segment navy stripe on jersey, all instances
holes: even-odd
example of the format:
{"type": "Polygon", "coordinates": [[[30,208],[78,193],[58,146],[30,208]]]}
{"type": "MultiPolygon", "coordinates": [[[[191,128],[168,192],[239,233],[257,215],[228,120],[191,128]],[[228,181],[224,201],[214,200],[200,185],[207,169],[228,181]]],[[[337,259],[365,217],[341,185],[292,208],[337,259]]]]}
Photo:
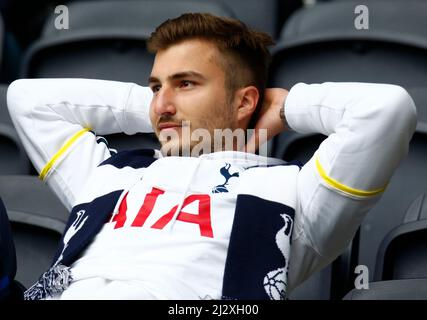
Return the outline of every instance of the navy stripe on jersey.
{"type": "Polygon", "coordinates": [[[96,135],[96,134],[93,130],[89,130],[88,132],[93,134],[95,136],[96,140],[97,143],[99,144],[100,143],[104,143],[108,148],[108,142],[106,138],[102,136],[96,135]]]}
{"type": "Polygon", "coordinates": [[[97,135],[96,134],[93,130],[91,130],[87,131],[91,133],[95,136],[97,144],[104,143],[112,155],[113,154],[117,154],[119,152],[115,149],[111,148],[109,148],[109,144],[107,139],[105,137],[97,135]]]}
{"type": "Polygon", "coordinates": [[[287,236],[291,237],[294,217],[294,209],[283,204],[267,200],[251,195],[238,195],[235,213],[227,256],[223,281],[222,299],[235,299],[239,300],[246,299],[255,300],[270,299],[264,286],[264,281],[266,274],[273,270],[286,266],[288,262],[280,250],[276,241],[276,236],[281,228],[287,236]],[[284,216],[290,220],[286,223],[284,216]]]}
{"type": "Polygon", "coordinates": [[[137,149],[139,150],[123,151],[119,152],[113,155],[109,158],[102,162],[99,166],[108,165],[112,165],[115,167],[120,169],[126,167],[131,167],[137,169],[147,167],[158,159],[154,158],[155,150],[151,149],[137,149]]]}
{"type": "Polygon", "coordinates": [[[111,216],[114,210],[116,204],[123,190],[118,190],[99,197],[90,202],[77,205],[73,207],[66,227],[64,233],[61,238],[59,247],[55,255],[53,263],[62,255],[61,263],[69,266],[78,256],[92,240],[111,216]]]}

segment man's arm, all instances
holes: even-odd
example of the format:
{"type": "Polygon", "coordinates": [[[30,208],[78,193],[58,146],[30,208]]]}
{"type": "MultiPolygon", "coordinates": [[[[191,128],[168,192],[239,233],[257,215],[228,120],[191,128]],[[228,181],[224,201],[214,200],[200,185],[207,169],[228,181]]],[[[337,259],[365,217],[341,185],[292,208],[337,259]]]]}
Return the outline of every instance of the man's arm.
{"type": "Polygon", "coordinates": [[[68,209],[74,205],[76,197],[93,169],[110,155],[108,148],[104,143],[98,143],[95,134],[109,134],[122,132],[129,134],[152,131],[148,113],[152,95],[149,88],[139,86],[135,84],[110,81],[81,79],[21,79],[13,82],[9,87],[7,95],[8,106],[11,117],[27,152],[36,169],[40,174],[40,178],[47,182],[68,209]]]}
{"type": "Polygon", "coordinates": [[[297,192],[298,198],[291,250],[288,290],[291,290],[314,273],[333,261],[347,246],[368,210],[378,201],[400,162],[407,155],[409,142],[416,128],[416,108],[411,98],[405,90],[399,86],[380,84],[348,83],[329,83],[308,85],[300,83],[294,86],[290,91],[285,103],[285,113],[287,125],[292,129],[301,133],[321,133],[328,136],[310,160],[300,171],[297,184],[297,192]]]}

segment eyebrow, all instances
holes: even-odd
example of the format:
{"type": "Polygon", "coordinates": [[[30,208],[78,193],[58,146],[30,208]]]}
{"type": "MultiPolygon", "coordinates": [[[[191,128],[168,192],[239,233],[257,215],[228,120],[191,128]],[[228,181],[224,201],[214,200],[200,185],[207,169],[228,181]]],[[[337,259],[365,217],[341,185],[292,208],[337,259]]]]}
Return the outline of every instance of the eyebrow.
{"type": "MultiPolygon", "coordinates": [[[[184,71],[182,72],[176,73],[167,77],[168,80],[177,80],[190,77],[197,78],[201,80],[206,80],[206,78],[201,74],[197,72],[193,71],[184,71]]],[[[160,83],[160,80],[157,78],[153,76],[150,76],[148,80],[148,83],[160,83]]]]}

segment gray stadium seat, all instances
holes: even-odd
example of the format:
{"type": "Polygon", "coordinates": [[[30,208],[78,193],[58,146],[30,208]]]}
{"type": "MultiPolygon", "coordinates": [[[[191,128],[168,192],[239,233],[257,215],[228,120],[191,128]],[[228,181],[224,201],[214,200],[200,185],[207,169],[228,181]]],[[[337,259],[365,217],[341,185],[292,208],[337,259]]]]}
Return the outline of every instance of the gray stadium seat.
{"type": "Polygon", "coordinates": [[[427,278],[427,194],[425,193],[415,199],[408,209],[402,224],[389,232],[382,242],[378,253],[375,274],[375,281],[401,279],[427,278]]]}
{"type": "Polygon", "coordinates": [[[45,270],[50,266],[68,218],[68,212],[48,187],[34,176],[4,175],[0,177],[0,196],[4,202],[11,223],[12,231],[15,243],[17,260],[17,273],[15,279],[27,288],[34,283],[45,270]]]}
{"type": "Polygon", "coordinates": [[[0,85],[0,174],[29,174],[31,170],[31,165],[25,151],[14,127],[8,111],[6,100],[7,85],[0,85]]]}
{"type": "Polygon", "coordinates": [[[237,18],[244,22],[249,26],[257,30],[263,31],[268,33],[275,39],[278,37],[281,27],[286,20],[294,11],[302,6],[302,0],[266,0],[262,1],[256,0],[216,0],[216,2],[222,2],[234,12],[237,18]]]}
{"type": "MultiPolygon", "coordinates": [[[[228,9],[238,19],[242,21],[249,26],[257,30],[263,31],[269,34],[274,38],[278,37],[281,26],[287,17],[299,7],[303,5],[301,0],[288,0],[284,1],[280,0],[266,0],[262,1],[256,0],[193,0],[194,2],[203,3],[211,3],[228,9]]],[[[183,0],[173,0],[176,2],[180,2],[183,0]]],[[[162,0],[165,1],[170,2],[170,0],[162,0]]],[[[161,0],[156,1],[161,2],[161,0]]]]}
{"type": "Polygon", "coordinates": [[[15,36],[9,29],[9,24],[10,18],[6,8],[9,4],[4,1],[0,1],[0,83],[8,83],[14,80],[18,77],[18,72],[22,56],[21,48],[15,36]]]}
{"type": "MultiPolygon", "coordinates": [[[[278,37],[281,27],[286,20],[296,9],[300,8],[303,4],[303,0],[265,0],[261,1],[257,0],[192,0],[198,2],[213,3],[229,9],[234,14],[236,18],[242,21],[250,27],[268,33],[275,39],[278,37]]],[[[180,3],[181,0],[174,0],[180,3]]]]}
{"type": "Polygon", "coordinates": [[[427,300],[427,194],[425,193],[416,198],[407,210],[402,224],[389,232],[383,240],[378,253],[374,279],[376,281],[369,283],[369,289],[363,290],[352,289],[343,299],[350,300],[401,300],[405,299],[418,300],[427,300]]]}
{"type": "Polygon", "coordinates": [[[283,28],[277,45],[273,50],[273,56],[271,80],[272,85],[280,84],[288,88],[299,82],[350,81],[392,83],[405,87],[414,97],[416,104],[425,100],[425,92],[427,85],[427,75],[423,67],[427,62],[427,2],[420,0],[410,1],[411,5],[405,0],[395,1],[379,0],[369,2],[369,30],[357,30],[354,25],[355,16],[354,9],[361,2],[356,0],[324,2],[298,11],[289,20],[283,28]]]}
{"type": "Polygon", "coordinates": [[[54,11],[55,4],[62,4],[68,1],[58,0],[39,0],[35,1],[25,0],[0,0],[0,11],[3,16],[5,29],[16,37],[20,47],[27,47],[32,41],[38,37],[45,18],[48,12],[54,11]]]}
{"type": "Polygon", "coordinates": [[[369,289],[354,289],[347,294],[343,299],[346,300],[427,300],[427,279],[408,279],[404,280],[397,280],[387,281],[371,282],[369,285],[369,289]]]}
{"type": "Polygon", "coordinates": [[[5,300],[9,300],[22,298],[23,290],[15,290],[22,287],[16,286],[17,282],[14,280],[16,273],[16,254],[10,223],[2,200],[0,197],[0,301],[5,300]]]}
{"type": "Polygon", "coordinates": [[[3,18],[1,13],[0,15],[0,66],[2,63],[3,57],[4,41],[5,31],[3,18]]]}
{"type": "MultiPolygon", "coordinates": [[[[426,190],[427,166],[427,70],[422,66],[427,65],[427,2],[421,1],[393,1],[393,5],[388,1],[378,0],[369,2],[370,23],[369,30],[357,30],[354,26],[354,8],[361,3],[357,0],[324,2],[298,11],[289,19],[283,30],[278,44],[273,50],[273,59],[269,85],[290,88],[298,82],[319,83],[329,81],[390,83],[400,85],[407,89],[415,101],[418,111],[417,131],[411,141],[409,153],[393,176],[386,191],[377,205],[369,213],[360,228],[359,263],[368,266],[370,273],[370,280],[373,280],[376,257],[381,241],[388,232],[401,223],[405,210],[413,200],[414,196],[426,190]]],[[[273,155],[277,157],[292,154],[291,150],[286,150],[288,145],[292,146],[292,141],[301,137],[294,133],[285,133],[275,138],[273,155]]]]}

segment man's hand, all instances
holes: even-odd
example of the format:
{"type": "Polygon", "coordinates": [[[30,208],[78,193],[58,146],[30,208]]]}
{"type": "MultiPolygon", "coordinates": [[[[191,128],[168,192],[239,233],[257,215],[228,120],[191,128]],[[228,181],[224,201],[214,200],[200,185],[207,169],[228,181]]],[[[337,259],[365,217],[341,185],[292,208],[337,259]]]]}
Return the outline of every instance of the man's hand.
{"type": "Polygon", "coordinates": [[[245,147],[245,151],[255,153],[259,146],[267,141],[259,141],[259,129],[267,129],[267,140],[288,129],[285,123],[286,119],[281,119],[280,114],[280,110],[284,104],[289,92],[290,91],[279,88],[265,89],[264,100],[254,129],[254,133],[249,140],[245,147]]]}

